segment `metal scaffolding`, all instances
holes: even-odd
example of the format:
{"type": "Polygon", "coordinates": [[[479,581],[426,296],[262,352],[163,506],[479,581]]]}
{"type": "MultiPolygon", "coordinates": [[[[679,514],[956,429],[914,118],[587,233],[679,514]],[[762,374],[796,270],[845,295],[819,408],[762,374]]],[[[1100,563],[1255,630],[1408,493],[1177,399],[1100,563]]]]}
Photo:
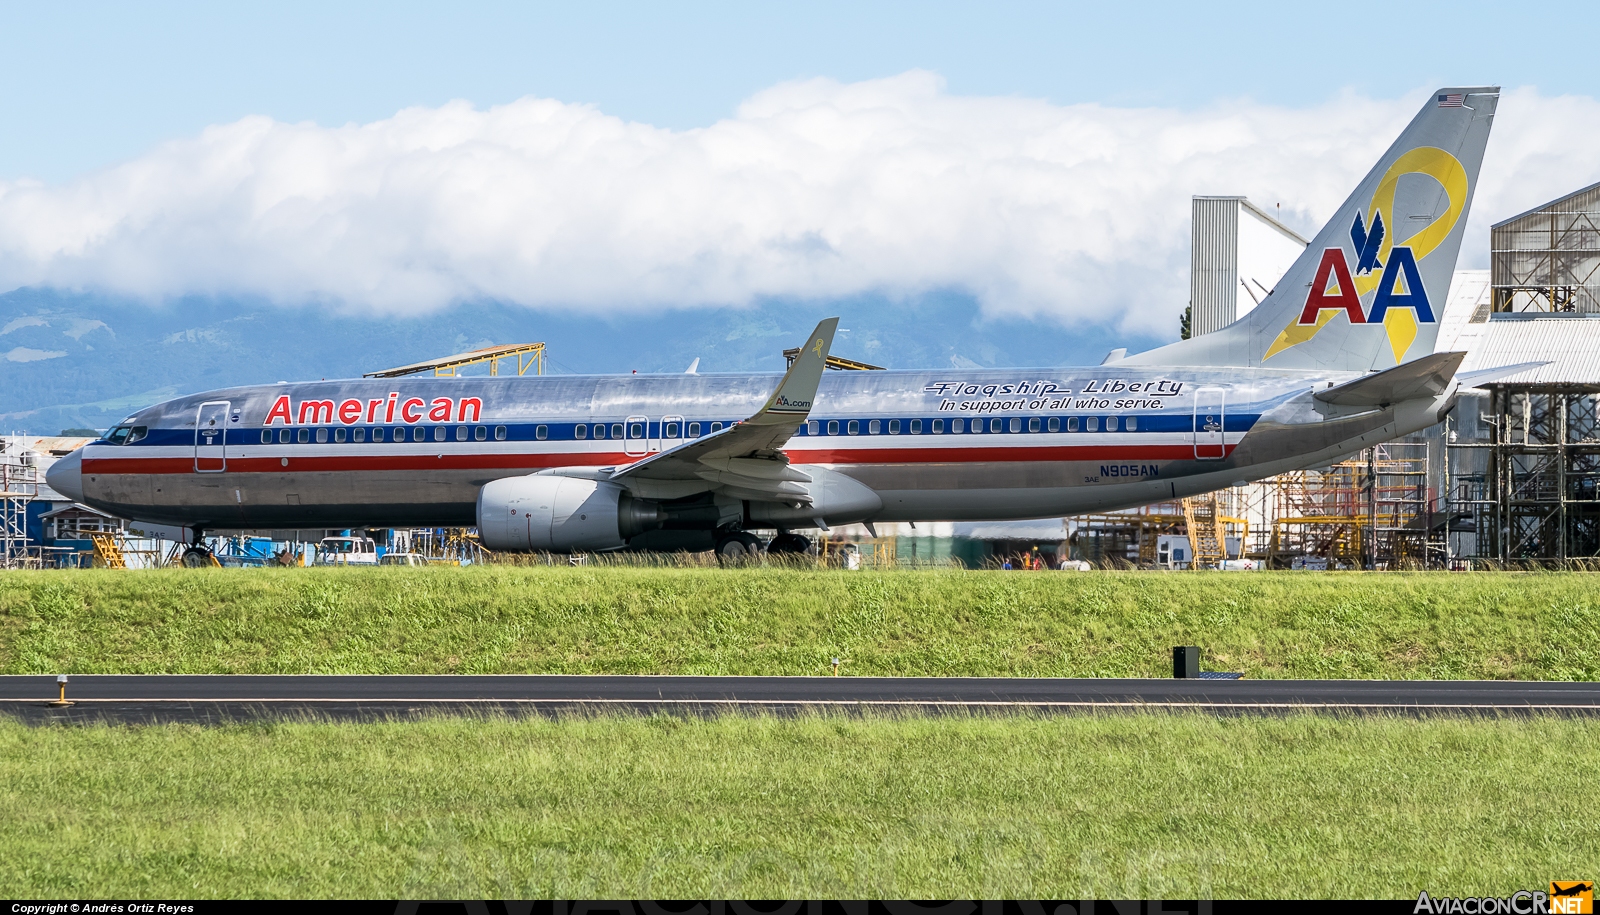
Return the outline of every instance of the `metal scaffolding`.
{"type": "Polygon", "coordinates": [[[1488,392],[1487,412],[1477,417],[1452,417],[1448,498],[1448,508],[1469,522],[1462,527],[1476,535],[1457,548],[1461,557],[1564,565],[1571,558],[1600,556],[1600,383],[1589,387],[1493,385],[1488,392]],[[1461,426],[1474,422],[1484,432],[1475,436],[1461,426]]]}
{"type": "Polygon", "coordinates": [[[39,559],[37,551],[30,549],[27,534],[27,515],[29,504],[38,497],[39,483],[38,469],[33,455],[25,450],[13,450],[15,447],[0,441],[0,568],[19,568],[38,565],[39,559]]]}
{"type": "Polygon", "coordinates": [[[1491,227],[1493,307],[1494,312],[1543,312],[1600,313],[1600,184],[1595,184],[1491,227]]]}

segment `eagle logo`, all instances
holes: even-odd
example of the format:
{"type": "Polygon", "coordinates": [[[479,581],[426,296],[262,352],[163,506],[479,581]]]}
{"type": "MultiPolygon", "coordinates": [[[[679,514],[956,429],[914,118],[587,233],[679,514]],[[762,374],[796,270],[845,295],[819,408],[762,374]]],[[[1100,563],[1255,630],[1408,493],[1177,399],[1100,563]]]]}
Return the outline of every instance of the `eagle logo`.
{"type": "Polygon", "coordinates": [[[1349,232],[1357,255],[1356,276],[1380,269],[1384,266],[1378,259],[1385,232],[1381,210],[1374,210],[1371,231],[1366,230],[1361,215],[1358,211],[1349,232]]]}

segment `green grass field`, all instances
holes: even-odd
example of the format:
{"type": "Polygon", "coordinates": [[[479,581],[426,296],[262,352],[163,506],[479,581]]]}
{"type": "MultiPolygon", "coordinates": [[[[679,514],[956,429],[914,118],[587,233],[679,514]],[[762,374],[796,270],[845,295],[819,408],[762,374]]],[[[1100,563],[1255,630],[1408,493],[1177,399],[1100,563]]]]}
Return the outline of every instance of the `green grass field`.
{"type": "Polygon", "coordinates": [[[1398,897],[1497,894],[1595,875],[1600,823],[1591,813],[1600,761],[1600,722],[1553,719],[1215,718],[1145,714],[982,718],[731,717],[702,720],[618,716],[559,720],[442,719],[386,724],[289,723],[219,727],[38,727],[0,723],[0,894],[16,898],[187,898],[212,896],[790,898],[908,896],[946,898],[1398,897]]]}
{"type": "Polygon", "coordinates": [[[1241,670],[1251,677],[1600,679],[1600,578],[1585,574],[1476,573],[1472,574],[874,572],[612,568],[481,567],[437,569],[184,570],[0,573],[0,673],[573,673],[822,674],[833,656],[845,658],[845,675],[1168,676],[1172,645],[1200,644],[1212,669],[1241,670]]]}

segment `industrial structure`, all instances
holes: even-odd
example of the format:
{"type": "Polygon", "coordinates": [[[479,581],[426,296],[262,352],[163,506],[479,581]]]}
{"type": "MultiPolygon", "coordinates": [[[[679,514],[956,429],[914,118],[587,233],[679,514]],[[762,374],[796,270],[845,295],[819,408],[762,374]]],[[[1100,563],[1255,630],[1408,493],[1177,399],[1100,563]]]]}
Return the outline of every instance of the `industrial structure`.
{"type": "Polygon", "coordinates": [[[1595,184],[1496,224],[1491,229],[1490,295],[1466,319],[1452,346],[1470,353],[1461,370],[1525,363],[1543,363],[1489,385],[1481,394],[1464,400],[1441,432],[1447,454],[1440,509],[1452,518],[1451,556],[1511,563],[1564,564],[1575,558],[1600,556],[1600,184],[1595,184]]]}

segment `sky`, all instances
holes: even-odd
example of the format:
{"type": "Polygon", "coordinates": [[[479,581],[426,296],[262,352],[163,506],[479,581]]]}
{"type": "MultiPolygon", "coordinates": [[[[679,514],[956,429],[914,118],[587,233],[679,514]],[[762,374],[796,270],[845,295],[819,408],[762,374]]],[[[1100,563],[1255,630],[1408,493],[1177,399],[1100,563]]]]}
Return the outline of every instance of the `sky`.
{"type": "Polygon", "coordinates": [[[1600,178],[1600,67],[1550,36],[1592,33],[1600,18],[1593,5],[1546,3],[1529,12],[1500,3],[1191,4],[861,3],[754,4],[312,3],[0,3],[0,288],[40,284],[137,296],[242,295],[384,315],[426,312],[477,299],[594,310],[723,307],[786,297],[819,300],[869,293],[911,297],[949,288],[970,292],[988,314],[1110,326],[1170,321],[1186,299],[1189,195],[1243,192],[1309,236],[1436,86],[1500,84],[1506,89],[1464,252],[1484,250],[1488,223],[1600,178]]]}

